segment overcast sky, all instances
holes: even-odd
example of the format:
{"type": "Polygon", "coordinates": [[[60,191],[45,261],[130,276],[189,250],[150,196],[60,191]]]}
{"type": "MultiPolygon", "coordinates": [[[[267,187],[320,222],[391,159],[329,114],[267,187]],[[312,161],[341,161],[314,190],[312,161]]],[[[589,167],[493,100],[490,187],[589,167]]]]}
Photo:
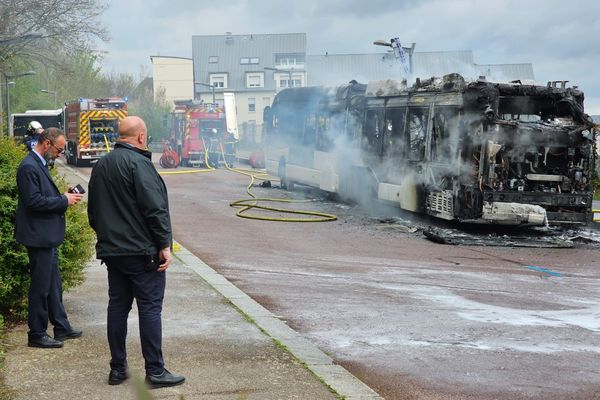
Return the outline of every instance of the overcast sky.
{"type": "Polygon", "coordinates": [[[532,63],[537,82],[544,84],[550,80],[569,80],[571,84],[579,86],[586,94],[586,113],[600,115],[600,3],[596,0],[402,0],[396,2],[383,0],[305,0],[292,2],[277,0],[228,0],[224,1],[184,0],[109,0],[109,8],[101,19],[111,32],[112,42],[99,47],[105,52],[103,66],[108,71],[150,75],[150,55],[191,57],[191,35],[219,35],[229,31],[234,34],[281,33],[307,33],[307,54],[379,53],[382,48],[372,45],[373,40],[397,37],[405,45],[416,42],[416,51],[472,50],[477,64],[516,63],[532,63]]]}

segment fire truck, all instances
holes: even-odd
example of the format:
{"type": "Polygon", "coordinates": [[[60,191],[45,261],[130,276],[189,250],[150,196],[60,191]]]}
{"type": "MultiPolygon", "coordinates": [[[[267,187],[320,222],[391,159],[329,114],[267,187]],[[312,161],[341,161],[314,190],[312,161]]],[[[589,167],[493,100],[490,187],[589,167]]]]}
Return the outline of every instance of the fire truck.
{"type": "Polygon", "coordinates": [[[112,150],[118,138],[118,127],[119,121],[127,116],[127,100],[120,98],[112,97],[103,99],[81,99],[67,103],[65,109],[65,130],[67,142],[65,155],[68,163],[77,166],[89,166],[103,156],[112,150]]]}
{"type": "Polygon", "coordinates": [[[232,133],[228,133],[225,112],[224,108],[217,104],[207,103],[190,100],[175,101],[175,107],[171,115],[171,137],[170,142],[172,149],[177,152],[181,165],[193,167],[204,166],[218,167],[223,160],[221,148],[225,149],[226,157],[228,152],[233,152],[233,148],[230,144],[232,133]]]}

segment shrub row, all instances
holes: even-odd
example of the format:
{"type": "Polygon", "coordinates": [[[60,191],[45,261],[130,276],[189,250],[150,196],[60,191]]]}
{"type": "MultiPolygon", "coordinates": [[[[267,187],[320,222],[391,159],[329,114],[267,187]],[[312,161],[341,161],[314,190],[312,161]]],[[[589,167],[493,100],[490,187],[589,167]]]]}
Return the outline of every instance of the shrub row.
{"type": "MultiPolygon", "coordinates": [[[[14,241],[14,226],[18,194],[16,184],[16,173],[19,163],[26,154],[23,146],[17,145],[10,139],[0,138],[0,312],[6,317],[16,318],[20,319],[26,317],[27,307],[27,295],[29,283],[28,260],[26,248],[14,241]]],[[[95,236],[87,221],[86,204],[82,203],[69,208],[66,214],[66,228],[65,241],[59,249],[59,262],[62,274],[63,288],[66,290],[75,286],[83,281],[85,264],[89,261],[94,251],[95,236]]],[[[52,173],[59,189],[64,192],[67,186],[65,179],[53,170],[52,173]]]]}

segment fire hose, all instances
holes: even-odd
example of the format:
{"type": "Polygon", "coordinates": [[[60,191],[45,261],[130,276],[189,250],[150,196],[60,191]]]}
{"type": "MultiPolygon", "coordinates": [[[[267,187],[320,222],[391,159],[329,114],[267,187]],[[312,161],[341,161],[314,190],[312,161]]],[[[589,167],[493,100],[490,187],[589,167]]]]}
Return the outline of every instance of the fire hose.
{"type": "Polygon", "coordinates": [[[255,180],[270,180],[269,175],[265,172],[256,173],[256,171],[236,168],[232,168],[227,162],[222,143],[221,145],[221,151],[226,169],[250,177],[250,181],[246,189],[247,194],[252,198],[239,200],[229,203],[232,208],[241,208],[236,212],[236,216],[243,218],[268,221],[291,222],[326,222],[338,220],[336,215],[313,211],[298,210],[259,205],[259,202],[300,203],[308,203],[314,200],[303,200],[272,198],[258,198],[250,191],[254,184],[255,180]],[[247,211],[254,208],[262,210],[287,214],[302,215],[309,216],[303,218],[281,217],[267,217],[254,214],[246,214],[247,211]]]}
{"type": "MultiPolygon", "coordinates": [[[[254,195],[251,190],[256,180],[274,180],[264,170],[259,172],[255,170],[236,168],[231,167],[227,162],[223,146],[221,143],[220,148],[226,170],[244,175],[249,177],[250,181],[246,189],[247,194],[252,198],[239,200],[229,203],[232,208],[241,208],[236,212],[236,216],[243,218],[267,221],[292,222],[327,222],[337,220],[337,216],[331,214],[313,211],[298,210],[260,205],[259,202],[282,203],[308,203],[315,200],[304,200],[273,198],[259,198],[254,195]],[[307,216],[303,218],[281,217],[269,217],[253,214],[249,214],[246,212],[254,208],[260,210],[287,214],[302,215],[307,216]]],[[[204,159],[207,169],[197,170],[175,171],[167,171],[158,173],[162,175],[183,174],[205,172],[211,172],[216,169],[210,165],[208,154],[208,149],[203,140],[204,148],[204,159]]]]}

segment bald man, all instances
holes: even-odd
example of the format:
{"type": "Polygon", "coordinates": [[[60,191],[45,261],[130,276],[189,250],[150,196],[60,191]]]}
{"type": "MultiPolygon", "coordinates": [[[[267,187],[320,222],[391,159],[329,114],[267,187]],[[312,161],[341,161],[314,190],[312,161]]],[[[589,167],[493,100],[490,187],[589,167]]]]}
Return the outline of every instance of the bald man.
{"type": "Polygon", "coordinates": [[[161,316],[166,278],[165,273],[171,262],[171,252],[172,234],[166,186],[151,161],[151,154],[147,149],[147,130],[144,121],[138,117],[131,116],[121,120],[119,128],[119,139],[113,151],[98,161],[92,172],[89,184],[88,216],[90,224],[97,234],[96,255],[106,264],[108,273],[109,299],[107,314],[107,333],[111,356],[108,384],[118,385],[128,378],[126,349],[127,319],[134,297],[138,308],[140,337],[146,372],[146,381],[151,388],[180,385],[186,380],[183,376],[172,374],[165,368],[162,353],[162,333],[161,316]]]}

